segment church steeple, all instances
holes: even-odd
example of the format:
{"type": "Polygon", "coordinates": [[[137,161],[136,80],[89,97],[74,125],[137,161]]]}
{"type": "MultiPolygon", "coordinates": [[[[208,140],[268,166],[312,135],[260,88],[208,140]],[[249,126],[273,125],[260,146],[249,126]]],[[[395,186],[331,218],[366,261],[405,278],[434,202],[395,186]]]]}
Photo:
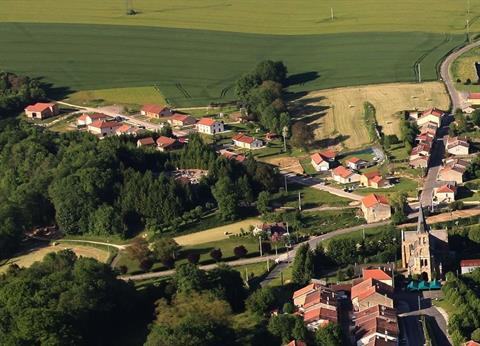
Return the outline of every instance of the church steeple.
{"type": "Polygon", "coordinates": [[[418,219],[417,228],[417,233],[424,233],[429,231],[429,228],[425,220],[422,204],[420,202],[419,209],[418,219]]]}

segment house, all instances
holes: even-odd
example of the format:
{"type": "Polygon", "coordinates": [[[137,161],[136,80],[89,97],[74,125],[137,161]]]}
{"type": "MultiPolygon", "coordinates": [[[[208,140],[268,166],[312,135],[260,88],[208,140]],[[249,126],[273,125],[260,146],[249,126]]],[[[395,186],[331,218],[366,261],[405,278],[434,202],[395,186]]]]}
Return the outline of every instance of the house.
{"type": "Polygon", "coordinates": [[[351,298],[354,311],[361,311],[372,307],[378,305],[384,305],[388,307],[393,308],[393,300],[392,298],[394,289],[393,287],[373,278],[368,278],[352,287],[351,294],[351,298]]]}
{"type": "Polygon", "coordinates": [[[183,114],[175,113],[168,119],[168,123],[173,127],[182,127],[190,125],[194,125],[196,123],[196,119],[188,115],[183,114]]]}
{"type": "Polygon", "coordinates": [[[77,126],[86,126],[97,120],[101,120],[106,121],[110,119],[111,118],[107,115],[102,113],[96,113],[88,114],[84,113],[79,117],[77,119],[77,126]]]}
{"type": "Polygon", "coordinates": [[[419,144],[426,144],[431,146],[435,137],[435,135],[427,132],[423,132],[416,136],[415,141],[419,144]]]}
{"type": "Polygon", "coordinates": [[[432,278],[433,273],[442,274],[442,266],[449,254],[448,237],[448,233],[446,229],[431,230],[425,219],[422,206],[420,204],[417,226],[416,230],[408,231],[402,231],[402,267],[407,269],[408,275],[423,275],[427,281],[432,278]]]}
{"type": "Polygon", "coordinates": [[[361,209],[368,224],[380,221],[389,219],[391,216],[391,208],[386,197],[379,195],[374,194],[370,194],[365,197],[361,200],[361,209]]]}
{"type": "Polygon", "coordinates": [[[325,286],[319,285],[314,291],[307,293],[304,304],[299,310],[305,312],[321,307],[331,310],[337,310],[338,300],[338,296],[335,291],[325,286]]]}
{"type": "Polygon", "coordinates": [[[389,185],[388,179],[384,179],[378,171],[373,171],[371,172],[363,173],[360,177],[360,185],[366,187],[371,187],[376,189],[385,187],[389,185]]]}
{"type": "Polygon", "coordinates": [[[233,152],[223,149],[219,151],[220,155],[221,155],[227,158],[227,159],[231,159],[236,160],[236,161],[241,163],[245,161],[246,160],[246,156],[241,154],[237,154],[233,152]]]}
{"type": "Polygon", "coordinates": [[[468,165],[467,161],[456,159],[451,159],[446,161],[444,167],[441,168],[438,173],[437,180],[444,181],[453,181],[457,184],[463,184],[463,177],[468,165]]]}
{"type": "Polygon", "coordinates": [[[432,122],[428,122],[419,128],[420,133],[425,133],[435,137],[438,131],[438,127],[437,123],[432,122]]]}
{"type": "Polygon", "coordinates": [[[428,166],[431,147],[431,145],[427,143],[422,143],[417,145],[417,146],[413,148],[409,158],[409,165],[414,168],[427,168],[428,166]]]}
{"type": "Polygon", "coordinates": [[[166,116],[171,116],[172,114],[172,110],[166,106],[154,104],[145,104],[142,108],[140,113],[145,116],[153,118],[160,118],[166,116]]]}
{"type": "Polygon", "coordinates": [[[398,340],[400,333],[399,331],[398,318],[392,319],[381,317],[375,317],[360,324],[356,324],[354,333],[355,333],[356,346],[363,346],[380,345],[384,346],[389,345],[398,345],[398,340]]]}
{"type": "Polygon", "coordinates": [[[416,121],[419,117],[420,116],[420,112],[417,110],[413,110],[409,111],[406,111],[405,114],[407,119],[410,120],[416,121]]]}
{"type": "Polygon", "coordinates": [[[120,123],[116,121],[111,121],[95,120],[87,126],[87,129],[90,133],[104,137],[110,135],[115,134],[117,128],[121,126],[121,123],[120,123]]]}
{"type": "Polygon", "coordinates": [[[469,145],[468,140],[464,137],[447,137],[445,146],[447,153],[454,155],[468,155],[469,153],[469,145]]]}
{"type": "Polygon", "coordinates": [[[473,271],[478,268],[480,268],[480,259],[469,259],[467,260],[461,260],[460,262],[461,274],[467,274],[473,271]]]}
{"type": "Polygon", "coordinates": [[[480,105],[480,93],[469,93],[467,97],[467,102],[471,104],[476,106],[480,105]]]}
{"type": "Polygon", "coordinates": [[[364,268],[363,270],[362,268],[362,277],[365,279],[374,279],[393,287],[393,277],[382,269],[368,269],[364,268]]]}
{"type": "Polygon", "coordinates": [[[181,144],[177,139],[164,136],[160,136],[157,140],[156,142],[158,150],[163,152],[164,151],[175,150],[173,149],[179,148],[181,144]]]}
{"type": "Polygon", "coordinates": [[[311,155],[311,163],[312,165],[316,171],[327,171],[330,169],[330,165],[329,161],[323,158],[320,154],[321,153],[315,153],[311,155]]]}
{"type": "Polygon", "coordinates": [[[428,166],[429,160],[429,156],[421,156],[421,157],[410,159],[409,164],[412,168],[427,168],[428,166]]]}
{"type": "Polygon", "coordinates": [[[457,187],[454,185],[448,184],[444,184],[444,185],[437,187],[434,188],[434,200],[438,203],[449,203],[455,201],[456,191],[457,193],[457,187]]]}
{"type": "Polygon", "coordinates": [[[303,307],[305,301],[308,294],[314,291],[322,285],[315,283],[311,283],[306,286],[298,290],[293,293],[293,302],[296,307],[299,308],[303,307]]]}
{"type": "Polygon", "coordinates": [[[217,121],[211,118],[201,118],[196,124],[196,125],[198,132],[211,135],[215,135],[216,134],[224,131],[224,123],[222,122],[217,121]]]}
{"type": "Polygon", "coordinates": [[[54,116],[59,114],[59,109],[56,103],[37,103],[32,105],[27,106],[24,110],[27,117],[28,118],[36,119],[40,119],[42,120],[49,117],[54,116]]]}
{"type": "Polygon", "coordinates": [[[429,122],[433,122],[434,123],[439,127],[441,126],[443,115],[444,117],[444,112],[436,108],[433,108],[423,111],[420,116],[416,121],[417,125],[420,127],[429,122]]]}
{"type": "Polygon", "coordinates": [[[147,138],[142,138],[137,140],[137,147],[143,147],[154,146],[155,144],[155,140],[151,137],[145,137],[147,138]]]}
{"type": "Polygon", "coordinates": [[[342,166],[337,167],[331,171],[333,180],[341,184],[344,184],[358,182],[360,181],[360,175],[356,173],[353,172],[353,171],[342,166]]]}
{"type": "Polygon", "coordinates": [[[115,130],[115,134],[118,136],[125,135],[129,135],[136,136],[143,131],[140,130],[142,129],[137,128],[137,127],[126,124],[124,124],[120,126],[115,130]]]}
{"type": "Polygon", "coordinates": [[[235,146],[242,148],[251,149],[257,149],[263,146],[263,141],[246,135],[241,133],[239,133],[232,137],[232,140],[235,146]]]}
{"type": "Polygon", "coordinates": [[[322,307],[318,307],[305,312],[303,315],[304,322],[309,330],[316,330],[327,325],[331,322],[336,323],[338,322],[338,314],[337,310],[333,310],[322,307]]]}
{"type": "Polygon", "coordinates": [[[364,160],[360,159],[356,157],[353,157],[346,160],[345,163],[347,166],[348,167],[354,170],[358,170],[366,167],[368,164],[369,163],[364,160]]]}
{"type": "Polygon", "coordinates": [[[264,223],[260,225],[255,225],[254,230],[253,228],[252,233],[255,237],[261,234],[267,234],[270,238],[272,234],[282,235],[287,232],[286,231],[286,224],[284,223],[274,223],[270,224],[266,223],[264,223]]]}
{"type": "Polygon", "coordinates": [[[319,152],[319,153],[322,157],[325,160],[331,163],[332,163],[336,161],[336,157],[337,155],[335,151],[329,149],[319,152]]]}

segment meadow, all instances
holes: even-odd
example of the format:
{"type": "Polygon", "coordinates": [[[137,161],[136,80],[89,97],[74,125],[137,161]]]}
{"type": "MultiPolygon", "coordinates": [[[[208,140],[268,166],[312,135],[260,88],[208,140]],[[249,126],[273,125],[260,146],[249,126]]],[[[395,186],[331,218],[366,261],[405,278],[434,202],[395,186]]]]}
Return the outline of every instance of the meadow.
{"type": "Polygon", "coordinates": [[[80,1],[62,0],[1,0],[0,22],[63,23],[104,24],[180,28],[252,33],[298,35],[346,32],[408,32],[417,31],[441,33],[465,33],[465,20],[469,17],[471,32],[478,31],[480,24],[478,17],[480,6],[480,0],[470,0],[470,14],[467,13],[467,0],[404,0],[400,1],[382,0],[324,0],[320,1],[302,0],[228,0],[132,0],[133,7],[139,14],[132,16],[126,16],[126,1],[112,0],[84,0],[80,1]],[[331,7],[334,12],[334,20],[331,20],[331,7]]]}
{"type": "Polygon", "coordinates": [[[479,61],[480,48],[475,48],[466,52],[456,59],[452,64],[450,70],[453,80],[457,81],[455,85],[456,89],[463,91],[476,92],[480,92],[480,87],[478,83],[479,78],[478,77],[475,66],[475,63],[479,61]],[[471,80],[471,84],[466,84],[468,78],[471,80]]]}
{"type": "Polygon", "coordinates": [[[416,80],[415,65],[422,62],[422,76],[425,81],[437,79],[436,64],[446,53],[464,41],[463,35],[450,35],[418,32],[408,33],[397,32],[387,33],[376,32],[317,35],[267,35],[164,28],[92,25],[58,24],[0,23],[0,45],[2,49],[0,68],[43,78],[62,90],[63,96],[75,91],[133,87],[156,86],[170,104],[187,106],[232,100],[234,81],[262,59],[281,59],[287,64],[290,74],[291,92],[301,92],[341,86],[391,82],[411,82],[416,80]]]}

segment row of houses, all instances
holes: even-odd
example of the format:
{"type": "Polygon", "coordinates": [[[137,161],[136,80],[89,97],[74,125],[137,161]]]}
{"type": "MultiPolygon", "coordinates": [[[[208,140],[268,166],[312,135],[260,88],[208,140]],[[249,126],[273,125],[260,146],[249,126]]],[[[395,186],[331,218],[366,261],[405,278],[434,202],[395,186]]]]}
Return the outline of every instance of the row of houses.
{"type": "MultiPolygon", "coordinates": [[[[307,328],[314,331],[331,323],[344,323],[340,316],[349,316],[348,320],[350,321],[348,329],[357,346],[384,345],[397,345],[399,334],[397,312],[394,307],[393,294],[393,276],[380,269],[363,269],[361,278],[353,280],[352,284],[334,285],[329,286],[315,281],[293,293],[293,302],[296,308],[296,314],[302,317],[307,328]],[[350,295],[353,311],[348,311],[349,308],[345,301],[350,295]]],[[[289,343],[294,345],[299,343],[289,343]]]]}

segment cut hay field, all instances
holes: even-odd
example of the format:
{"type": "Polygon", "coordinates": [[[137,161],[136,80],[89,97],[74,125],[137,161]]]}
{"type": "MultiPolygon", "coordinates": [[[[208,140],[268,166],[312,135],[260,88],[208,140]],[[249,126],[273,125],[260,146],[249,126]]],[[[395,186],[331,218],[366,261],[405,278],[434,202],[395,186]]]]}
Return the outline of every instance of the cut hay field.
{"type": "Polygon", "coordinates": [[[448,35],[435,33],[375,32],[316,35],[269,35],[132,26],[56,24],[0,23],[0,69],[41,77],[61,89],[64,96],[74,91],[153,86],[157,85],[169,103],[178,106],[203,105],[209,102],[232,100],[233,96],[233,85],[236,79],[262,59],[280,59],[286,62],[291,76],[291,92],[308,91],[335,87],[397,81],[408,82],[416,80],[415,63],[422,61],[422,75],[425,80],[437,79],[435,65],[448,51],[462,44],[464,35],[448,35]]]}
{"type": "Polygon", "coordinates": [[[10,259],[4,264],[0,266],[0,273],[6,270],[10,264],[16,264],[22,267],[27,267],[31,266],[34,262],[42,260],[48,253],[62,251],[60,250],[68,249],[72,250],[78,256],[94,258],[101,262],[106,262],[109,257],[109,252],[99,248],[86,246],[66,244],[58,244],[60,245],[52,246],[42,247],[34,249],[27,253],[10,259]]]}
{"type": "Polygon", "coordinates": [[[395,83],[331,89],[311,92],[296,103],[306,120],[310,119],[309,123],[314,126],[316,139],[324,146],[329,145],[336,145],[340,149],[352,149],[362,147],[370,142],[369,136],[363,121],[363,104],[366,100],[375,106],[377,119],[385,134],[399,134],[399,127],[400,119],[398,112],[409,109],[425,109],[434,106],[443,109],[448,109],[450,101],[442,83],[438,82],[418,83],[395,83]]]}
{"type": "MultiPolygon", "coordinates": [[[[64,0],[1,0],[0,22],[19,22],[105,24],[178,28],[252,33],[296,35],[301,34],[317,34],[347,32],[406,32],[417,31],[443,33],[464,33],[467,16],[467,1],[443,0],[404,0],[400,1],[382,0],[324,0],[320,1],[302,0],[228,0],[133,0],[133,6],[139,13],[134,16],[126,16],[126,1],[112,0],[84,0],[80,1],[64,0]],[[334,21],[330,17],[330,8],[334,9],[334,21]]],[[[480,0],[470,0],[470,27],[472,32],[480,30],[480,23],[477,19],[480,9],[480,0]]]]}
{"type": "Polygon", "coordinates": [[[248,219],[222,226],[213,228],[203,231],[198,232],[176,237],[174,239],[179,245],[183,246],[190,245],[194,245],[217,241],[228,239],[230,235],[240,233],[240,229],[243,228],[244,231],[248,231],[249,227],[261,223],[260,219],[252,218],[253,219],[248,219]],[[225,232],[229,233],[226,236],[225,232]]]}

